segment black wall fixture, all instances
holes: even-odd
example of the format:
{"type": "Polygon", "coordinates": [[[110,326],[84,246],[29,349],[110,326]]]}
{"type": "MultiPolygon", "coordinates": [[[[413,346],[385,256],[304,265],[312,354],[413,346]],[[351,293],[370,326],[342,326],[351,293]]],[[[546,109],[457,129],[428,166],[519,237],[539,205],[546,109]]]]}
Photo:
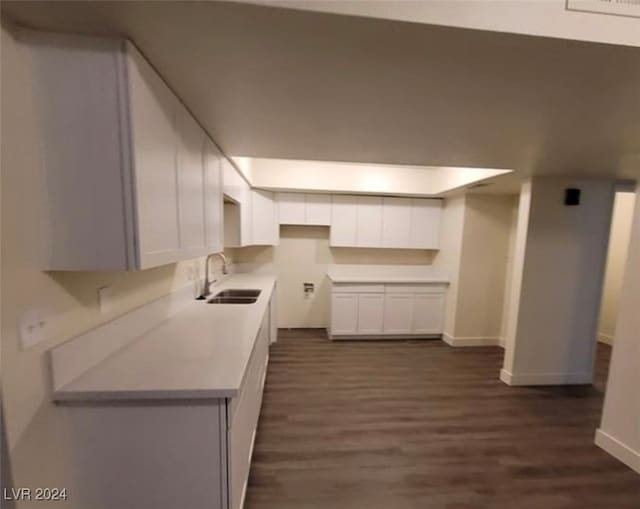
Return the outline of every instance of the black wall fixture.
{"type": "Polygon", "coordinates": [[[576,188],[567,188],[565,191],[565,198],[564,203],[568,206],[576,206],[580,204],[581,190],[576,188]]]}

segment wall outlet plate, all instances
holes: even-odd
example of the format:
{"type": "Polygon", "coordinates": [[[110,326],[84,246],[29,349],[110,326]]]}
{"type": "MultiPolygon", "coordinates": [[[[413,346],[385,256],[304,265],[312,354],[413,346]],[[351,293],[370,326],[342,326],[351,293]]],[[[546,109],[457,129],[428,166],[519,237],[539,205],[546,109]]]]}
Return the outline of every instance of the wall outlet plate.
{"type": "Polygon", "coordinates": [[[113,294],[112,287],[108,286],[98,288],[98,303],[101,314],[107,314],[112,312],[113,308],[113,294]]]}
{"type": "Polygon", "coordinates": [[[27,310],[20,316],[19,323],[19,335],[22,348],[25,349],[29,348],[48,339],[46,314],[45,310],[41,308],[27,310]]]}

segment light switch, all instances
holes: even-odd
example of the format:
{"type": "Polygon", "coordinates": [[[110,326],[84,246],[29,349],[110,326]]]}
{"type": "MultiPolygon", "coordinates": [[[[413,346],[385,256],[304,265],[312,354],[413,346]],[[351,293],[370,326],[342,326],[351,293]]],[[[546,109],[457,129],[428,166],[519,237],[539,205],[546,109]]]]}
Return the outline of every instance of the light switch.
{"type": "Polygon", "coordinates": [[[33,309],[28,311],[27,311],[21,315],[19,325],[19,333],[21,344],[23,349],[29,348],[37,344],[47,340],[47,331],[46,314],[43,309],[33,309]]]}
{"type": "Polygon", "coordinates": [[[101,315],[111,313],[113,309],[112,300],[112,287],[108,286],[105,286],[98,289],[98,302],[101,315]]]}

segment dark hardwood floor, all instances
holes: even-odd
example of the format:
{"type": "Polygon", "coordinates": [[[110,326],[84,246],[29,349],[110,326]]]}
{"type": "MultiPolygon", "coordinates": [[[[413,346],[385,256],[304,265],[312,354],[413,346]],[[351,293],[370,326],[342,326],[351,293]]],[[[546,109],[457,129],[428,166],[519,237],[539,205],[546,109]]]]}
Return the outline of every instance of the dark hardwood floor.
{"type": "Polygon", "coordinates": [[[504,351],[496,347],[452,349],[439,341],[329,342],[318,331],[284,330],[272,350],[245,507],[249,509],[360,509],[495,509],[640,509],[640,477],[592,443],[600,418],[610,348],[599,346],[596,384],[592,387],[510,388],[497,379],[504,351]]]}

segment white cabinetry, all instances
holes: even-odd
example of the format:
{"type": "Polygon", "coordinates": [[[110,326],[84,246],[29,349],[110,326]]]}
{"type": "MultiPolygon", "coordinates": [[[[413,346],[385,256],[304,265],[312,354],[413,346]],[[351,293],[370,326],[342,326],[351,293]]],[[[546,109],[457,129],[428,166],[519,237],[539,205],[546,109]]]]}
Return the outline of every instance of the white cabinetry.
{"type": "Polygon", "coordinates": [[[357,197],[341,195],[333,195],[332,200],[331,225],[330,234],[330,245],[338,247],[341,246],[356,246],[357,232],[357,197]]]}
{"type": "Polygon", "coordinates": [[[384,295],[381,293],[363,293],[358,295],[357,334],[381,334],[383,330],[384,295]]]}
{"type": "Polygon", "coordinates": [[[441,200],[386,197],[334,195],[332,203],[331,231],[330,246],[382,248],[420,249],[438,249],[441,217],[441,200]]]}
{"type": "Polygon", "coordinates": [[[362,196],[357,198],[357,215],[356,238],[356,245],[359,247],[381,247],[382,243],[382,197],[362,196]]]}
{"type": "Polygon", "coordinates": [[[395,294],[391,293],[385,295],[384,310],[384,332],[390,334],[411,334],[413,331],[412,325],[413,305],[413,295],[409,294],[395,294]]]}
{"type": "Polygon", "coordinates": [[[294,225],[302,225],[306,223],[305,216],[305,195],[301,193],[277,193],[278,213],[278,220],[279,224],[294,225]]]}
{"type": "Polygon", "coordinates": [[[205,223],[205,207],[204,203],[205,189],[205,175],[203,161],[204,133],[185,109],[179,109],[177,117],[178,135],[178,163],[179,217],[181,248],[186,257],[196,257],[206,253],[205,223]]]}
{"type": "Polygon", "coordinates": [[[224,241],[223,234],[224,230],[223,219],[222,169],[221,164],[223,156],[213,143],[207,139],[204,146],[205,189],[204,200],[206,218],[205,222],[206,228],[206,239],[207,251],[211,253],[222,252],[224,248],[224,241]]]}
{"type": "Polygon", "coordinates": [[[41,114],[40,131],[45,193],[42,265],[47,270],[132,270],[148,268],[206,254],[209,249],[206,231],[211,238],[214,226],[209,223],[206,185],[207,177],[203,160],[204,132],[154,70],[133,45],[122,40],[25,32],[24,39],[29,45],[36,77],[34,90],[37,106],[41,114]]]}
{"type": "Polygon", "coordinates": [[[358,293],[336,293],[332,293],[331,308],[331,335],[353,335],[358,333],[358,293]]]}
{"type": "Polygon", "coordinates": [[[412,333],[420,334],[441,334],[444,328],[445,292],[434,292],[432,293],[423,293],[413,295],[412,333]]]}
{"type": "Polygon", "coordinates": [[[331,224],[331,196],[327,194],[280,193],[277,194],[278,214],[278,220],[279,224],[292,225],[323,225],[327,226],[331,224]]]}
{"type": "Polygon", "coordinates": [[[382,227],[382,246],[390,248],[410,247],[411,231],[411,215],[412,211],[411,206],[412,200],[409,198],[394,198],[384,197],[383,202],[382,227]]]}
{"type": "Polygon", "coordinates": [[[442,204],[441,200],[429,199],[412,199],[411,212],[410,247],[417,249],[438,249],[440,242],[440,228],[442,209],[442,204]]]}
{"type": "Polygon", "coordinates": [[[256,190],[251,190],[251,229],[252,233],[249,243],[253,245],[277,245],[279,236],[275,205],[272,192],[256,190]]]}
{"type": "Polygon", "coordinates": [[[330,328],[330,338],[337,339],[344,337],[399,337],[434,336],[441,335],[443,331],[446,291],[447,285],[442,283],[406,284],[351,284],[333,283],[330,328]]]}

